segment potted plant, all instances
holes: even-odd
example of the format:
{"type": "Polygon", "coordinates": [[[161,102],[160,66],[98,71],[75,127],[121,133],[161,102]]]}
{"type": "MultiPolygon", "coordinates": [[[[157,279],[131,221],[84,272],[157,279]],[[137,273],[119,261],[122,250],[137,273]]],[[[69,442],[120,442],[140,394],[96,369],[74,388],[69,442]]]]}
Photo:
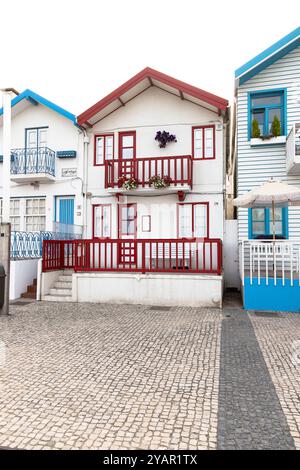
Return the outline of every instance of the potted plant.
{"type": "Polygon", "coordinates": [[[123,175],[119,177],[118,182],[118,187],[127,190],[132,190],[137,188],[137,182],[135,178],[133,177],[127,177],[124,175],[123,175]]]}
{"type": "Polygon", "coordinates": [[[174,134],[170,134],[169,132],[165,131],[157,131],[155,138],[155,140],[159,142],[159,147],[161,148],[165,148],[169,142],[177,142],[176,137],[174,134]]]}
{"type": "Polygon", "coordinates": [[[153,175],[149,180],[149,182],[150,186],[155,188],[156,189],[162,189],[167,187],[170,186],[171,182],[172,181],[170,177],[166,175],[162,177],[159,175],[153,175]]]}
{"type": "Polygon", "coordinates": [[[261,136],[261,132],[260,130],[258,121],[255,119],[253,119],[252,124],[252,138],[259,138],[261,136]]]}
{"type": "Polygon", "coordinates": [[[271,132],[273,137],[277,137],[281,135],[281,127],[279,118],[275,115],[273,120],[271,128],[271,132]]]}

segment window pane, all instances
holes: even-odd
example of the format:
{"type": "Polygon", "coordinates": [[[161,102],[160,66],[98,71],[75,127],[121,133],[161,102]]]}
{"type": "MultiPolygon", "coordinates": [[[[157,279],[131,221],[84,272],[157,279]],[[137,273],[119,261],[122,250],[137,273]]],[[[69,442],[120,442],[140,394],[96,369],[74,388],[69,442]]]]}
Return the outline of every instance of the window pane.
{"type": "Polygon", "coordinates": [[[194,236],[197,237],[206,237],[207,235],[207,209],[206,205],[202,204],[196,204],[194,207],[194,225],[195,225],[194,229],[195,231],[194,236]]]}
{"type": "Polygon", "coordinates": [[[39,147],[47,147],[47,129],[39,129],[39,147]]]}
{"type": "Polygon", "coordinates": [[[205,142],[205,158],[212,158],[213,156],[213,129],[211,128],[206,128],[205,130],[204,128],[205,142]]]}
{"type": "MultiPolygon", "coordinates": [[[[256,110],[252,112],[252,121],[255,120],[259,121],[258,122],[259,128],[261,132],[261,135],[265,134],[264,133],[264,127],[265,111],[263,110],[256,110]]],[[[251,122],[251,126],[252,128],[252,124],[251,122]]]]}
{"type": "Polygon", "coordinates": [[[271,132],[272,125],[275,115],[279,119],[281,126],[281,135],[282,133],[282,128],[281,109],[273,108],[275,109],[269,109],[268,114],[268,130],[270,134],[271,132]]]}
{"type": "Polygon", "coordinates": [[[192,205],[190,204],[179,205],[179,237],[182,238],[187,237],[191,237],[193,236],[192,231],[192,205]]]}
{"type": "Polygon", "coordinates": [[[111,136],[107,136],[106,139],[106,156],[105,154],[106,160],[112,160],[113,156],[113,137],[111,136]]]}
{"type": "Polygon", "coordinates": [[[133,147],[133,136],[131,135],[127,135],[129,136],[123,136],[122,139],[122,147],[133,147]]]}
{"type": "Polygon", "coordinates": [[[105,237],[109,237],[111,236],[110,231],[110,207],[106,206],[103,206],[103,231],[102,236],[105,237]]]}
{"type": "Polygon", "coordinates": [[[122,158],[125,159],[132,159],[134,155],[133,150],[133,148],[126,148],[124,149],[123,147],[122,152],[122,158]]]}
{"type": "Polygon", "coordinates": [[[265,209],[263,208],[254,208],[256,209],[252,209],[252,221],[264,221],[265,219],[265,209]]]}
{"type": "Polygon", "coordinates": [[[197,158],[202,158],[203,156],[203,150],[202,152],[203,146],[203,130],[201,129],[194,129],[194,157],[197,158]]]}
{"type": "Polygon", "coordinates": [[[98,206],[94,207],[94,236],[97,237],[101,237],[101,206],[98,206]]]}
{"type": "Polygon", "coordinates": [[[253,234],[258,235],[264,235],[265,233],[265,223],[263,222],[253,222],[252,226],[252,230],[253,234]]]}
{"type": "Polygon", "coordinates": [[[96,159],[96,163],[98,164],[102,164],[104,163],[103,159],[104,149],[104,138],[102,137],[98,137],[97,140],[97,146],[96,159]]]}
{"type": "Polygon", "coordinates": [[[252,106],[265,106],[277,104],[281,104],[281,98],[282,94],[280,93],[276,95],[274,95],[254,96],[251,101],[252,101],[252,106]]]}

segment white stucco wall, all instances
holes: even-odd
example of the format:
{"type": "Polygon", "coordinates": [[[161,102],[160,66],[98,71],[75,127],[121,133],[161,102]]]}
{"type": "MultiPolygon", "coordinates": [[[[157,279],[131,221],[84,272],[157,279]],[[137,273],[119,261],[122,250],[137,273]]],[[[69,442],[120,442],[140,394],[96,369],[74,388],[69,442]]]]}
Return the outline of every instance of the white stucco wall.
{"type": "Polygon", "coordinates": [[[38,259],[28,259],[30,260],[25,260],[11,261],[10,266],[10,300],[14,300],[20,298],[21,294],[27,291],[27,286],[32,285],[33,279],[37,278],[37,271],[38,259]]]}
{"type": "Polygon", "coordinates": [[[108,273],[75,273],[73,276],[73,300],[81,302],[112,303],[125,303],[151,305],[187,306],[200,307],[215,307],[220,308],[222,304],[223,280],[221,276],[198,275],[148,274],[147,275],[108,273]]]}

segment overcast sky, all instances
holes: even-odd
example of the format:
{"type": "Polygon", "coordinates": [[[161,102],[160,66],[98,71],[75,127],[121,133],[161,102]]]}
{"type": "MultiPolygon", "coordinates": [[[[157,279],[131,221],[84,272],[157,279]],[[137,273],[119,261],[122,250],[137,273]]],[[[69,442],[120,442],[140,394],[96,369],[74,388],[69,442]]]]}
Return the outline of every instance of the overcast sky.
{"type": "Polygon", "coordinates": [[[0,87],[13,87],[20,91],[29,88],[74,113],[79,114],[146,66],[153,68],[228,99],[232,99],[234,70],[280,38],[299,26],[299,1],[287,0],[281,3],[275,0],[252,0],[248,2],[228,0],[211,0],[207,1],[193,0],[84,0],[0,0],[1,12],[1,44],[0,87]]]}

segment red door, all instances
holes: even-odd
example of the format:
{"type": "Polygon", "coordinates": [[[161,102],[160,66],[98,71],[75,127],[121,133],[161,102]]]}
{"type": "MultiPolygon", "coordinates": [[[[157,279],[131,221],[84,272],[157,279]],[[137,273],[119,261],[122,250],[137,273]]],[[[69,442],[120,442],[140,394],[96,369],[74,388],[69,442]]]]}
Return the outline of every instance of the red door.
{"type": "Polygon", "coordinates": [[[119,135],[119,177],[123,176],[126,178],[136,177],[135,172],[136,147],[136,131],[130,131],[128,132],[120,132],[119,135]]]}
{"type": "Polygon", "coordinates": [[[129,269],[136,268],[137,255],[136,244],[135,240],[137,233],[137,203],[131,203],[129,204],[120,204],[118,207],[119,216],[118,225],[118,238],[123,240],[119,245],[119,256],[118,256],[120,267],[129,269]]]}

